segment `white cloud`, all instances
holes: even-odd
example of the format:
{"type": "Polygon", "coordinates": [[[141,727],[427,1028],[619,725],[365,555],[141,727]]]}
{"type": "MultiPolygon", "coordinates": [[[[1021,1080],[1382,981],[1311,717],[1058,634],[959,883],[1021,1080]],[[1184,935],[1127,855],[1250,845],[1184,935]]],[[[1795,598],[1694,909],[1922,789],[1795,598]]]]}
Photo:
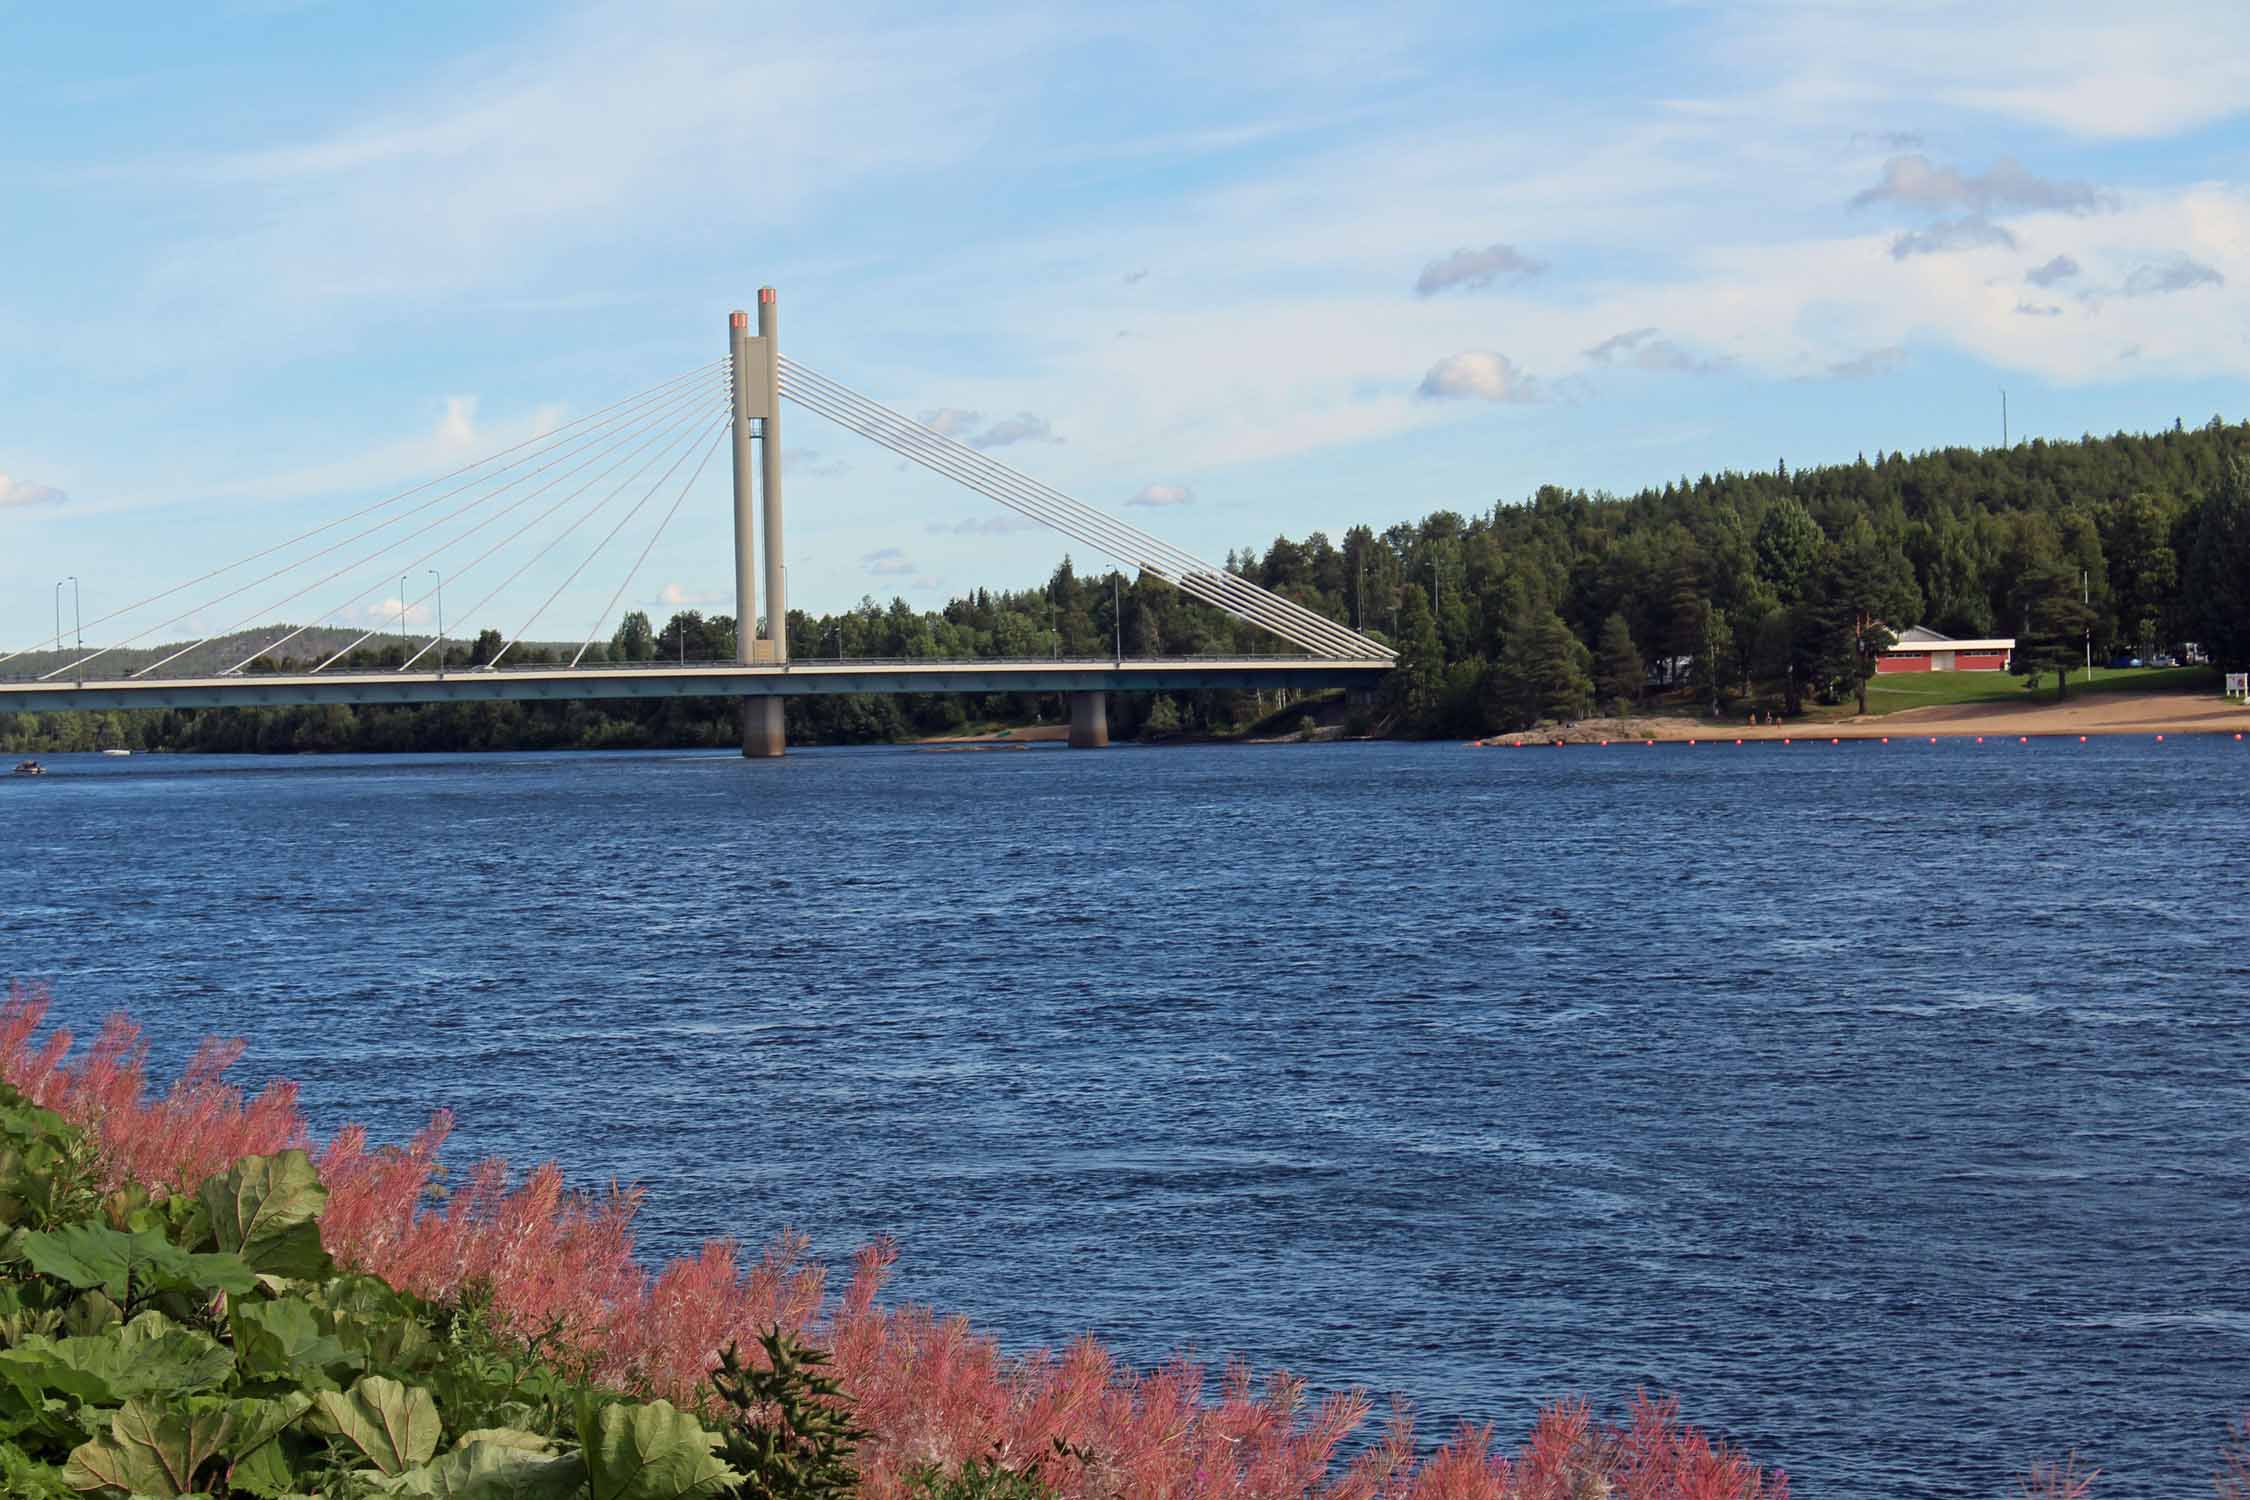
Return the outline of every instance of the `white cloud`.
{"type": "Polygon", "coordinates": [[[1020,411],[1013,416],[987,422],[980,412],[961,408],[945,407],[921,412],[919,422],[945,436],[980,450],[1031,442],[1060,444],[1064,441],[1053,429],[1048,420],[1030,411],[1020,411]]]}
{"type": "Polygon", "coordinates": [[[1428,399],[1452,399],[1471,398],[1492,402],[1530,402],[1538,399],[1534,382],[1503,355],[1486,351],[1469,351],[1447,356],[1429,369],[1418,388],[1418,395],[1428,399]]]}
{"type": "Polygon", "coordinates": [[[1907,355],[1901,347],[1884,347],[1828,364],[1825,374],[1836,379],[1866,379],[1894,373],[1904,365],[1907,355]]]}
{"type": "Polygon", "coordinates": [[[0,508],[64,503],[68,497],[62,490],[51,486],[13,479],[5,473],[0,473],[0,508]]]}
{"type": "Polygon", "coordinates": [[[1901,234],[1892,241],[1889,252],[1893,259],[1903,260],[1913,256],[1989,248],[2015,249],[2018,243],[2015,235],[2005,228],[1978,217],[1937,220],[1924,229],[1901,234]]]}
{"type": "Polygon", "coordinates": [[[981,412],[949,407],[921,411],[917,421],[946,437],[965,441],[968,434],[974,430],[982,420],[981,412]]]}
{"type": "Polygon", "coordinates": [[[1587,349],[1585,357],[1597,364],[1624,367],[1648,372],[1704,374],[1724,369],[1727,361],[1698,356],[1659,334],[1659,330],[1651,326],[1616,334],[1587,349]]]}
{"type": "Polygon", "coordinates": [[[1056,434],[1046,419],[1027,411],[997,421],[971,440],[972,445],[982,448],[1003,447],[1025,442],[1059,443],[1064,440],[1056,434]]]}
{"type": "MultiPolygon", "coordinates": [[[[478,439],[475,418],[479,398],[472,395],[446,397],[444,414],[437,425],[436,434],[440,447],[451,452],[464,453],[474,448],[478,439]]],[[[546,409],[542,408],[540,414],[535,415],[535,423],[542,419],[546,409]]]]}
{"type": "Polygon", "coordinates": [[[1150,482],[1133,493],[1125,502],[1128,507],[1147,508],[1163,508],[1192,504],[1195,498],[1192,488],[1183,484],[1159,482],[1150,482]]]}
{"type": "Polygon", "coordinates": [[[2202,287],[2224,287],[2226,280],[2224,275],[2212,267],[2182,254],[2160,264],[2145,264],[2135,267],[2128,275],[2121,290],[2123,295],[2131,297],[2157,295],[2186,291],[2202,287]]]}
{"type": "MultiPolygon", "coordinates": [[[[395,627],[400,623],[401,600],[393,596],[377,602],[371,602],[361,607],[359,614],[366,623],[377,626],[388,625],[395,627]]],[[[431,605],[426,604],[409,604],[406,609],[406,624],[411,627],[427,623],[432,617],[431,605]]]]}
{"type": "Polygon", "coordinates": [[[1504,275],[1533,276],[1547,270],[1546,264],[1522,253],[1507,243],[1495,243],[1482,249],[1462,248],[1445,257],[1428,262],[1419,275],[1414,290],[1418,296],[1427,297],[1454,287],[1480,288],[1488,286],[1504,275]]]}
{"type": "Polygon", "coordinates": [[[2117,197],[2082,181],[2049,179],[2037,176],[2010,157],[2002,157],[1984,174],[1965,173],[1955,167],[1938,165],[1919,153],[1890,158],[1884,165],[1878,182],[1853,197],[1853,207],[1887,202],[1925,210],[1960,211],[1979,219],[1997,212],[2034,211],[2086,214],[2117,205],[2117,197]]]}
{"type": "Polygon", "coordinates": [[[930,522],[926,528],[931,535],[969,536],[998,536],[1043,530],[1041,522],[1019,514],[1006,512],[998,514],[947,522],[930,522]]]}
{"type": "Polygon", "coordinates": [[[692,589],[676,580],[664,584],[659,591],[657,603],[674,608],[698,608],[728,602],[727,596],[716,591],[692,589]]]}
{"type": "Polygon", "coordinates": [[[883,577],[906,576],[916,573],[916,565],[898,547],[886,547],[864,554],[860,560],[862,571],[871,576],[883,577]]]}

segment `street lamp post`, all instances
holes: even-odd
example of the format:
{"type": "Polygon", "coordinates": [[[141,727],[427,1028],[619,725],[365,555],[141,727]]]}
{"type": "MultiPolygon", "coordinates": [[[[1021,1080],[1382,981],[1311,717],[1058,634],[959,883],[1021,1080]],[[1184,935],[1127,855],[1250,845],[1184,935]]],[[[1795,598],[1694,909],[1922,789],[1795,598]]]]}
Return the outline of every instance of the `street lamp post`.
{"type": "Polygon", "coordinates": [[[403,648],[406,642],[407,626],[408,621],[407,576],[401,575],[400,614],[401,642],[403,648]]]}
{"type": "Polygon", "coordinates": [[[1114,648],[1116,664],[1121,667],[1122,663],[1122,620],[1121,597],[1121,575],[1113,572],[1113,616],[1114,648]]]}
{"type": "Polygon", "coordinates": [[[427,571],[437,580],[434,589],[437,620],[437,675],[443,678],[446,662],[445,633],[442,603],[442,575],[438,569],[432,568],[427,571]]]}

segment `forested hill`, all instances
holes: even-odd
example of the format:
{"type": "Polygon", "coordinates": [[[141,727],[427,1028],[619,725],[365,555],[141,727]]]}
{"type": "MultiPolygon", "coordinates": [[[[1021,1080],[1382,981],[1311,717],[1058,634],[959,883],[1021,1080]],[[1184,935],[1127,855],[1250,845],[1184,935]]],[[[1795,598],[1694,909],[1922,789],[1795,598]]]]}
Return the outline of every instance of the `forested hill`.
{"type": "MultiPolygon", "coordinates": [[[[2052,676],[2083,653],[2200,643],[2223,665],[2250,662],[2250,428],[2214,420],[2202,428],[1995,449],[1861,456],[1847,464],[1685,478],[1623,498],[1550,487],[1471,515],[1440,509],[1418,523],[1285,539],[1228,554],[1228,566],[1331,617],[1392,640],[1402,661],[1363,723],[1398,734],[1474,734],[1565,718],[1666,690],[1731,710],[1747,702],[1795,713],[1807,700],[1837,701],[1862,688],[1890,631],[1921,623],[1953,636],[2016,636],[2019,661],[2052,676]]],[[[730,702],[696,702],[246,710],[0,718],[0,748],[410,749],[729,744],[734,734],[730,702]]],[[[1279,648],[1157,582],[1078,573],[1067,559],[1042,586],[1011,593],[980,589],[932,613],[867,599],[841,616],[790,615],[791,644],[800,656],[955,657],[1107,654],[1119,634],[1130,656],[1279,648]]],[[[798,742],[881,740],[1056,712],[1052,698],[791,699],[789,734],[798,742]]],[[[1246,692],[1148,699],[1121,695],[1112,712],[1117,731],[1224,729],[1277,706],[1246,692]]],[[[633,614],[606,647],[610,658],[731,658],[735,621],[685,611],[662,627],[633,614]]],[[[352,664],[382,666],[397,646],[367,647],[352,664]]],[[[498,646],[497,637],[454,649],[463,664],[498,646]]]]}

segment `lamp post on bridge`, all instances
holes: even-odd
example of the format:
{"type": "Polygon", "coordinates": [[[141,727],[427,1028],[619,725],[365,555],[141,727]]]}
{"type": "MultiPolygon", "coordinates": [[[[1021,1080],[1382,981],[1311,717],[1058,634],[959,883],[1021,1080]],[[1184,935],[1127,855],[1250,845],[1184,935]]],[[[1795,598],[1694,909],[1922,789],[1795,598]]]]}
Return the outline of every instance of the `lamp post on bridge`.
{"type": "Polygon", "coordinates": [[[433,568],[428,571],[437,581],[434,589],[438,630],[436,647],[437,655],[436,674],[442,679],[446,663],[445,632],[442,605],[442,575],[438,569],[433,568]]]}
{"type": "Polygon", "coordinates": [[[62,634],[60,628],[60,591],[66,582],[72,587],[74,603],[74,632],[78,649],[83,649],[82,611],[80,601],[79,582],[74,575],[55,583],[55,640],[57,652],[61,649],[62,634]]]}

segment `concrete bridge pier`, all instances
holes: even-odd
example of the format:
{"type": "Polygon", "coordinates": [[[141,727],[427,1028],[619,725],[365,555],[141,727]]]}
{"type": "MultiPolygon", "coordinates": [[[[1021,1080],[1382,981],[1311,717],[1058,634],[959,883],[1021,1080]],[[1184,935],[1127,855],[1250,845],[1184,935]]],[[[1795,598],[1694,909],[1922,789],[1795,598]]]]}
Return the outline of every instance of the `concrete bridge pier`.
{"type": "Polygon", "coordinates": [[[1095,692],[1075,692],[1069,695],[1070,713],[1069,747],[1074,749],[1106,748],[1109,744],[1105,693],[1095,692]]]}
{"type": "Polygon", "coordinates": [[[786,753],[784,700],[777,696],[760,696],[741,699],[742,754],[748,758],[778,758],[786,753]]]}

